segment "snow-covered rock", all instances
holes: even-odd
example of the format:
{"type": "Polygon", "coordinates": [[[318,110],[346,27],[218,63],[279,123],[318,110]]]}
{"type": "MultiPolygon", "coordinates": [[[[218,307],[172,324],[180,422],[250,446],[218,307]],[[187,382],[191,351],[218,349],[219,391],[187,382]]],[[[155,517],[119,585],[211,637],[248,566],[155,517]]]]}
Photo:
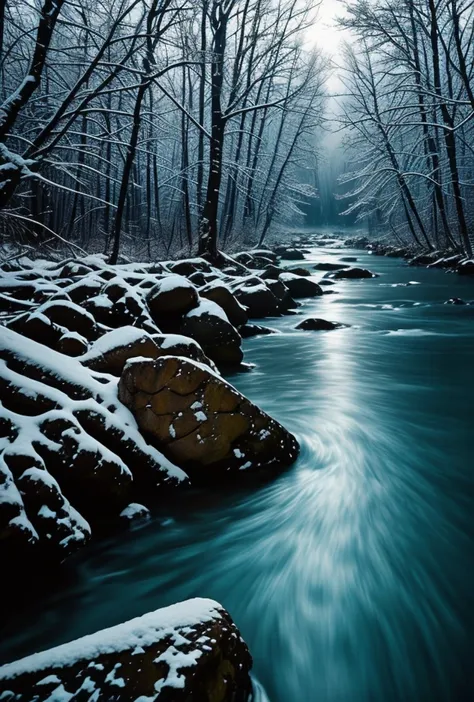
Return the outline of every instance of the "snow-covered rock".
{"type": "Polygon", "coordinates": [[[119,382],[119,398],[133,413],[141,430],[154,439],[171,460],[182,466],[196,482],[206,482],[244,469],[279,468],[292,464],[298,454],[298,444],[295,438],[279,424],[242,395],[232,386],[205,366],[185,359],[169,356],[154,360],[136,359],[126,366],[119,382]]]}
{"type": "Polygon", "coordinates": [[[212,301],[224,310],[228,319],[233,326],[237,327],[246,323],[248,318],[247,312],[244,306],[240,304],[229,288],[223,283],[218,280],[209,283],[199,289],[200,296],[212,301]]]}
{"type": "Polygon", "coordinates": [[[248,700],[251,688],[249,672],[253,663],[248,649],[228,613],[215,601],[196,598],[167,607],[49,650],[38,653],[0,667],[0,700],[65,702],[71,700],[133,700],[137,702],[242,702],[248,700]]]}
{"type": "Polygon", "coordinates": [[[296,275],[290,272],[285,272],[281,274],[280,279],[288,288],[290,293],[293,298],[297,298],[316,297],[322,295],[321,287],[314,281],[307,278],[296,275]]]}
{"type": "Polygon", "coordinates": [[[199,301],[199,305],[184,316],[180,325],[180,333],[197,341],[207,355],[219,366],[238,366],[243,359],[243,353],[241,347],[241,337],[229,320],[223,309],[213,301],[205,298],[199,301]]]}
{"type": "Polygon", "coordinates": [[[237,279],[233,286],[232,290],[239,302],[247,308],[249,319],[255,319],[280,315],[280,301],[264,280],[256,276],[249,276],[241,279],[237,279]]]}
{"type": "Polygon", "coordinates": [[[153,319],[159,324],[162,319],[174,315],[184,315],[198,305],[199,297],[196,289],[193,284],[184,277],[179,275],[169,275],[160,280],[156,284],[150,291],[147,297],[148,306],[153,319]]]}
{"type": "Polygon", "coordinates": [[[117,379],[89,371],[77,359],[68,357],[5,328],[0,335],[0,384],[2,401],[0,405],[0,423],[3,428],[0,441],[0,552],[8,551],[20,541],[25,547],[43,548],[61,559],[86,542],[95,526],[109,516],[117,515],[138,494],[159,491],[161,485],[175,485],[186,481],[186,474],[143,440],[132,414],[117,400],[117,379]]]}
{"type": "Polygon", "coordinates": [[[149,519],[151,515],[149,509],[143,505],[138,503],[131,503],[120,513],[120,517],[124,520],[131,522],[141,521],[149,519]]]}

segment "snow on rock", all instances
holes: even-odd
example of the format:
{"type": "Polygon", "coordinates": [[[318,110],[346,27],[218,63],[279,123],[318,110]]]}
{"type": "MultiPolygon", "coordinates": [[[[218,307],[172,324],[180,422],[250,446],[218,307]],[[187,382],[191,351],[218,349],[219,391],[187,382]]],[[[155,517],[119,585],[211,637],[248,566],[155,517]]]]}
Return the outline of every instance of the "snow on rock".
{"type": "Polygon", "coordinates": [[[207,284],[201,288],[199,292],[201,296],[211,301],[224,310],[226,317],[234,327],[238,327],[245,324],[248,319],[248,315],[246,309],[237,299],[230,290],[228,286],[223,283],[218,279],[207,284]]]}
{"type": "Polygon", "coordinates": [[[200,317],[204,315],[209,315],[218,317],[226,322],[229,322],[228,318],[223,309],[219,305],[214,302],[210,300],[204,299],[205,300],[200,300],[199,305],[195,308],[188,312],[187,317],[188,319],[192,317],[200,317]]]}
{"type": "MultiPolygon", "coordinates": [[[[266,316],[282,312],[289,291],[280,280],[265,281],[251,274],[250,268],[223,254],[218,264],[199,258],[171,262],[108,264],[105,256],[96,254],[59,261],[32,260],[25,257],[0,265],[0,388],[0,556],[24,547],[40,554],[43,548],[60,560],[85,544],[102,520],[115,519],[130,505],[161,491],[163,487],[187,483],[187,475],[159,450],[181,440],[183,422],[205,428],[195,434],[201,450],[212,442],[206,432],[211,423],[219,423],[207,402],[181,413],[179,396],[167,407],[165,444],[150,445],[131,411],[118,400],[118,377],[143,364],[171,356],[188,360],[207,377],[222,383],[215,364],[237,367],[243,358],[239,331],[249,316],[266,316]]],[[[256,267],[276,261],[274,255],[263,250],[251,253],[251,265],[256,267]]],[[[153,402],[162,402],[163,394],[153,402]]]]}
{"type": "Polygon", "coordinates": [[[126,326],[106,333],[95,342],[90,350],[80,358],[81,363],[93,370],[120,375],[127,361],[135,357],[155,358],[170,354],[192,358],[206,364],[212,364],[196,341],[181,335],[150,334],[133,326],[126,326]]]}
{"type": "Polygon", "coordinates": [[[154,287],[150,289],[147,299],[148,306],[152,317],[158,323],[168,316],[185,314],[198,305],[199,297],[196,289],[192,283],[182,276],[173,274],[165,277],[158,281],[154,287]]]}
{"type": "Polygon", "coordinates": [[[281,300],[271,289],[268,282],[259,277],[253,276],[248,276],[241,278],[237,278],[232,284],[232,291],[239,302],[247,309],[249,319],[255,319],[274,316],[278,316],[281,311],[281,300]]]}
{"type": "Polygon", "coordinates": [[[130,521],[134,521],[148,519],[150,518],[150,512],[148,508],[143,505],[136,503],[131,503],[120,513],[120,517],[126,520],[130,521]]]}
{"type": "Polygon", "coordinates": [[[229,321],[223,309],[211,300],[202,299],[197,307],[184,316],[180,328],[181,333],[196,340],[205,352],[217,365],[230,366],[238,366],[243,359],[240,334],[229,321]]]}
{"type": "Polygon", "coordinates": [[[158,491],[163,484],[175,485],[186,480],[186,475],[153,447],[149,446],[139,431],[132,415],[119,401],[117,395],[117,378],[88,370],[79,361],[47,348],[8,329],[3,329],[0,338],[0,384],[2,391],[0,410],[0,507],[0,550],[13,548],[18,539],[28,547],[41,547],[61,559],[86,543],[94,526],[109,516],[118,515],[136,494],[158,491]]]}
{"type": "Polygon", "coordinates": [[[248,649],[228,613],[215,601],[196,598],[167,607],[52,649],[38,653],[0,667],[0,699],[24,701],[62,701],[76,699],[91,700],[136,700],[184,702],[190,700],[202,702],[243,702],[248,699],[251,688],[249,672],[253,663],[248,649]]]}
{"type": "Polygon", "coordinates": [[[153,360],[141,359],[126,366],[119,383],[119,398],[133,413],[141,429],[155,438],[171,460],[184,467],[196,482],[204,482],[225,476],[245,467],[277,469],[291,464],[298,456],[298,444],[295,438],[280,425],[243,396],[231,385],[204,366],[186,359],[169,356],[153,360]]]}
{"type": "Polygon", "coordinates": [[[292,297],[296,298],[315,297],[323,294],[321,287],[315,282],[307,278],[296,275],[290,272],[285,272],[280,275],[280,281],[286,285],[292,297]]]}

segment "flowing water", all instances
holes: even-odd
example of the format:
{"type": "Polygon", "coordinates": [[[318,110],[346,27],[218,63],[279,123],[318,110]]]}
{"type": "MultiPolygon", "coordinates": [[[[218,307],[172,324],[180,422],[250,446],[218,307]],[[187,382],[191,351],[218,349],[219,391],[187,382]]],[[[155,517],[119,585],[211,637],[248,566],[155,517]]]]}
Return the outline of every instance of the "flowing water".
{"type": "Polygon", "coordinates": [[[474,607],[473,490],[474,306],[443,305],[449,297],[474,298],[474,282],[441,271],[411,268],[398,260],[344,250],[314,249],[308,261],[337,260],[351,253],[382,277],[370,280],[336,282],[336,293],[305,302],[302,313],[350,324],[350,328],[329,332],[295,332],[296,316],[264,321],[282,333],[245,341],[246,360],[257,365],[251,373],[233,376],[230,381],[298,436],[303,450],[295,465],[269,483],[187,495],[161,511],[147,525],[94,545],[67,565],[68,577],[44,600],[37,598],[32,584],[32,604],[2,634],[2,661],[69,640],[193,595],[215,598],[230,610],[254,656],[254,672],[272,702],[466,702],[473,699],[474,607]]]}

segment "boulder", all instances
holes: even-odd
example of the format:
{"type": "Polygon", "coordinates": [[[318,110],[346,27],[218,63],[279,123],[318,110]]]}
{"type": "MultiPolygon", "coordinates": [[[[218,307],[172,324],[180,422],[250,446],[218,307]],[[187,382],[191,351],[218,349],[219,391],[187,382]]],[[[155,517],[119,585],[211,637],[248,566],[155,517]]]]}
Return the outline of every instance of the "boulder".
{"type": "Polygon", "coordinates": [[[282,271],[283,270],[274,264],[270,264],[265,266],[264,270],[258,276],[265,280],[270,279],[278,280],[279,276],[282,271]]]}
{"type": "Polygon", "coordinates": [[[431,268],[454,269],[464,260],[464,256],[461,254],[453,254],[455,255],[443,256],[433,263],[432,263],[427,267],[431,268]]]}
{"type": "Polygon", "coordinates": [[[217,280],[216,283],[210,283],[201,288],[199,292],[200,296],[212,301],[222,308],[231,324],[237,327],[246,323],[248,318],[246,309],[239,302],[227,286],[217,280]]]}
{"type": "Polygon", "coordinates": [[[278,255],[274,252],[269,249],[252,249],[250,253],[255,256],[257,256],[267,258],[274,263],[276,263],[278,259],[278,255]]]}
{"type": "Polygon", "coordinates": [[[91,529],[87,521],[74,508],[64,496],[57,482],[50,473],[38,464],[31,463],[31,457],[26,455],[5,453],[3,457],[13,474],[17,475],[16,485],[20,492],[26,513],[40,539],[45,546],[45,553],[58,559],[62,560],[84,546],[90,539],[91,529]]]}
{"type": "MultiPolygon", "coordinates": [[[[143,495],[149,500],[159,489],[187,483],[187,476],[154,448],[147,444],[129,413],[117,399],[117,383],[90,371],[77,358],[70,358],[5,328],[0,335],[0,393],[2,397],[0,420],[2,443],[0,447],[0,562],[12,556],[20,565],[40,561],[46,555],[54,560],[61,560],[88,541],[91,529],[100,528],[108,521],[116,522],[119,514],[130,502],[140,502],[143,495]]],[[[3,579],[7,583],[17,576],[17,569],[10,568],[3,579]]]]}
{"type": "Polygon", "coordinates": [[[212,267],[209,262],[202,258],[195,258],[175,262],[170,265],[170,268],[172,272],[182,276],[188,277],[197,272],[203,272],[208,273],[212,272],[212,267]]]}
{"type": "Polygon", "coordinates": [[[367,269],[355,267],[351,267],[336,271],[333,273],[327,274],[336,279],[363,279],[374,278],[379,277],[378,274],[372,272],[367,269]]]}
{"type": "Polygon", "coordinates": [[[314,297],[322,295],[322,290],[319,284],[309,279],[287,272],[281,274],[280,279],[287,286],[292,297],[297,298],[314,297]]]}
{"type": "Polygon", "coordinates": [[[119,376],[128,360],[132,358],[141,357],[153,359],[166,355],[184,356],[208,365],[211,363],[199,345],[191,339],[178,335],[150,334],[134,327],[129,326],[106,333],[94,343],[90,350],[80,359],[82,364],[93,370],[119,376]]]}
{"type": "Polygon", "coordinates": [[[219,280],[220,276],[215,273],[206,273],[198,271],[189,276],[189,280],[197,287],[201,287],[215,280],[219,280]]]}
{"type": "Polygon", "coordinates": [[[179,330],[181,334],[197,341],[204,351],[217,365],[226,366],[238,366],[244,358],[241,348],[241,337],[229,320],[223,309],[211,300],[204,299],[200,301],[199,306],[189,312],[182,319],[179,330]]]}
{"type": "Polygon", "coordinates": [[[68,330],[54,323],[46,316],[37,312],[32,313],[25,313],[11,320],[6,326],[17,333],[50,348],[56,348],[60,339],[68,330]]]}
{"type": "Polygon", "coordinates": [[[250,672],[252,660],[247,647],[228,613],[217,603],[211,600],[195,599],[179,603],[138,617],[127,622],[0,667],[0,687],[2,699],[25,701],[80,700],[144,700],[161,702],[246,702],[251,692],[250,672]]]}
{"type": "Polygon", "coordinates": [[[261,278],[251,276],[238,282],[233,291],[239,302],[247,308],[249,318],[254,319],[267,317],[278,316],[280,312],[280,301],[275,295],[267,284],[261,278]]]}
{"type": "Polygon", "coordinates": [[[260,335],[267,335],[271,334],[278,333],[277,330],[264,326],[253,324],[247,324],[239,328],[239,332],[242,338],[248,338],[260,335]]]}
{"type": "Polygon", "coordinates": [[[17,300],[16,298],[0,293],[0,313],[21,313],[27,311],[33,307],[32,303],[26,300],[17,300]]]}
{"type": "Polygon", "coordinates": [[[287,313],[291,310],[297,307],[299,303],[296,302],[291,295],[289,289],[282,280],[267,280],[266,285],[279,301],[279,313],[287,313]]]}
{"type": "Polygon", "coordinates": [[[88,343],[86,339],[76,332],[67,332],[62,335],[57,344],[57,350],[62,353],[68,356],[75,357],[81,356],[88,351],[88,343]]]}
{"type": "Polygon", "coordinates": [[[189,337],[177,334],[156,334],[151,337],[159,349],[158,357],[165,355],[181,356],[209,366],[215,370],[216,368],[213,362],[204,352],[199,343],[189,337]]]}
{"type": "Polygon", "coordinates": [[[270,251],[261,249],[263,250],[255,250],[242,252],[234,255],[233,259],[251,269],[262,269],[277,262],[277,258],[276,254],[270,251]]]}
{"type": "Polygon", "coordinates": [[[85,265],[78,261],[69,261],[64,265],[59,273],[58,277],[63,278],[76,278],[85,276],[89,274],[93,269],[85,265]]]}
{"type": "Polygon", "coordinates": [[[371,244],[369,240],[366,236],[359,236],[351,238],[345,240],[344,245],[349,248],[364,249],[371,244]]]}
{"type": "Polygon", "coordinates": [[[290,247],[280,246],[275,248],[275,253],[284,259],[289,260],[304,260],[305,258],[304,254],[301,250],[290,247]]]}
{"type": "Polygon", "coordinates": [[[64,290],[68,295],[72,301],[79,305],[81,305],[87,300],[95,296],[99,295],[104,285],[103,281],[95,277],[88,276],[84,279],[78,281],[67,286],[64,290]]]}
{"type": "Polygon", "coordinates": [[[295,275],[306,277],[310,277],[311,276],[311,272],[307,269],[303,267],[294,267],[296,268],[291,268],[290,272],[294,274],[295,275]]]}
{"type": "Polygon", "coordinates": [[[51,322],[60,326],[70,331],[76,332],[89,341],[96,339],[98,335],[98,331],[95,319],[91,314],[75,303],[65,300],[55,300],[44,303],[36,310],[37,314],[46,316],[51,322]]]}
{"type": "Polygon", "coordinates": [[[148,292],[147,301],[150,313],[154,321],[160,324],[160,320],[167,317],[183,315],[198,306],[199,300],[197,291],[193,284],[183,277],[178,275],[170,275],[163,278],[148,292]]]}
{"type": "Polygon", "coordinates": [[[353,256],[347,256],[345,257],[341,257],[340,260],[342,262],[349,263],[353,263],[358,261],[357,257],[353,256]]]}
{"type": "Polygon", "coordinates": [[[160,354],[159,347],[148,333],[131,326],[127,326],[106,333],[94,343],[90,350],[81,358],[81,362],[91,370],[109,373],[115,375],[120,375],[127,361],[131,358],[139,356],[147,358],[157,358],[160,354]]]}
{"type": "Polygon", "coordinates": [[[458,274],[463,275],[474,275],[474,260],[466,260],[459,264],[459,265],[456,270],[458,274]]]}
{"type": "Polygon", "coordinates": [[[185,359],[169,356],[152,361],[138,359],[127,364],[119,382],[119,398],[133,413],[140,429],[174,461],[186,470],[197,483],[207,483],[243,471],[254,471],[261,468],[276,469],[290,465],[297,457],[299,448],[296,439],[284,428],[242,395],[231,385],[204,366],[185,359]]]}
{"type": "Polygon", "coordinates": [[[343,328],[348,326],[347,325],[340,323],[327,320],[319,318],[308,318],[298,323],[295,328],[307,331],[325,331],[343,328]]]}
{"type": "Polygon", "coordinates": [[[324,262],[320,262],[314,266],[314,270],[325,271],[335,271],[347,268],[343,263],[324,262]]]}

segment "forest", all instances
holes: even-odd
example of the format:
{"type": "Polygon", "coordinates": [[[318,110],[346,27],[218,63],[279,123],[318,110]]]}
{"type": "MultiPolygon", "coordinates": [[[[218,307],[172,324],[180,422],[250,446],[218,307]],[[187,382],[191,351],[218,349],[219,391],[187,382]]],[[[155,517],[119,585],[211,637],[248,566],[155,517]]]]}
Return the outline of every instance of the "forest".
{"type": "Polygon", "coordinates": [[[114,262],[123,251],[153,258],[166,253],[227,250],[243,245],[262,245],[271,232],[302,225],[320,198],[333,200],[333,225],[360,222],[398,242],[411,242],[420,248],[461,250],[471,256],[473,164],[472,119],[474,104],[473,71],[473,7],[467,0],[434,1],[360,2],[341,4],[339,22],[351,35],[339,57],[326,56],[311,39],[320,0],[164,1],[43,2],[13,0],[2,3],[0,22],[1,100],[1,224],[3,242],[56,245],[62,239],[89,252],[106,252],[114,262]],[[328,129],[341,133],[341,147],[326,152],[321,144],[328,129]],[[325,80],[337,72],[340,89],[331,97],[325,80]],[[336,101],[335,118],[327,111],[329,100],[336,101]],[[336,163],[336,176],[327,176],[331,159],[336,163]]]}
{"type": "Polygon", "coordinates": [[[473,702],[474,600],[474,478],[472,468],[474,304],[474,0],[0,0],[0,655],[0,700],[19,702],[473,702]]]}

